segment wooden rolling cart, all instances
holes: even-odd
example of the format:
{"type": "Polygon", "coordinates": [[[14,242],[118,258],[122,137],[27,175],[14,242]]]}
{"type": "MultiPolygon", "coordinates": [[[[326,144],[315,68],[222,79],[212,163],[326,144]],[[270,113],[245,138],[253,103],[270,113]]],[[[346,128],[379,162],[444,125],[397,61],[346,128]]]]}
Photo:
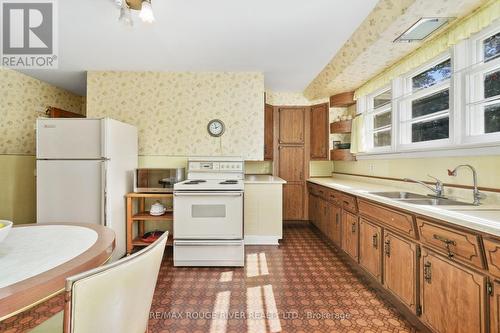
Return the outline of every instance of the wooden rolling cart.
{"type": "MultiPolygon", "coordinates": [[[[150,243],[145,242],[141,239],[145,232],[145,221],[173,221],[173,208],[168,210],[162,216],[156,216],[150,215],[148,211],[145,208],[146,199],[154,199],[158,200],[160,199],[173,200],[173,193],[128,193],[126,196],[126,212],[127,234],[126,254],[130,256],[135,246],[148,246],[150,243]],[[133,238],[133,224],[138,221],[138,234],[136,238],[133,238]],[[138,211],[134,213],[134,200],[138,200],[138,211]]],[[[167,246],[173,246],[173,232],[171,229],[169,237],[167,242],[167,246]]]]}

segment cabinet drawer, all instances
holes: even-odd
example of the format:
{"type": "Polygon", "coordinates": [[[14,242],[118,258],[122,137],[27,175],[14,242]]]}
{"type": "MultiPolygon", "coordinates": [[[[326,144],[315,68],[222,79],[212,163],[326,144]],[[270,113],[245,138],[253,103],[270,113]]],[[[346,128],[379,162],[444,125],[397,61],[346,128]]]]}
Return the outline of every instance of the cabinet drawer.
{"type": "Polygon", "coordinates": [[[327,197],[326,199],[336,205],[342,205],[342,197],[341,193],[331,189],[327,192],[327,197]]]}
{"type": "Polygon", "coordinates": [[[482,258],[479,240],[479,236],[471,233],[455,229],[448,228],[431,222],[421,218],[417,218],[417,225],[422,243],[448,256],[448,258],[465,262],[480,268],[484,268],[484,264],[482,258]]]}
{"type": "Polygon", "coordinates": [[[341,198],[342,200],[342,208],[351,212],[356,213],[357,213],[358,210],[357,207],[356,197],[350,195],[344,194],[343,193],[341,198]]]}
{"type": "Polygon", "coordinates": [[[359,208],[360,214],[371,218],[382,223],[391,228],[395,229],[400,232],[407,236],[414,238],[416,238],[415,226],[414,224],[413,215],[394,210],[363,200],[359,200],[359,208]]]}

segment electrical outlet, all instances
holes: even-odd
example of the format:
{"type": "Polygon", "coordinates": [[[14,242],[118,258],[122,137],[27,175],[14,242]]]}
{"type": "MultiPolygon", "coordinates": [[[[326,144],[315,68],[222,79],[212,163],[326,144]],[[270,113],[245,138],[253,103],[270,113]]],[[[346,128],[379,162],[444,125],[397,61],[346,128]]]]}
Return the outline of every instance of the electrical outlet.
{"type": "Polygon", "coordinates": [[[369,164],[368,169],[370,174],[372,175],[374,174],[375,166],[374,164],[369,164]]]}

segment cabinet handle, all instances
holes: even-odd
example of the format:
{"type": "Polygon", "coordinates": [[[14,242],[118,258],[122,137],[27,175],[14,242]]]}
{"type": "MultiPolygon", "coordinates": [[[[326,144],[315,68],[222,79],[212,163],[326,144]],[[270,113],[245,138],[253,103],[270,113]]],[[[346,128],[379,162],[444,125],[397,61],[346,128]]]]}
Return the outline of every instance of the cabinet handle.
{"type": "Polygon", "coordinates": [[[390,241],[388,238],[385,242],[384,248],[385,254],[388,257],[390,257],[390,241]]]}
{"type": "Polygon", "coordinates": [[[352,228],[351,229],[352,233],[355,233],[356,231],[356,224],[354,221],[352,224],[352,228]]]}
{"type": "Polygon", "coordinates": [[[378,234],[374,234],[372,237],[372,243],[374,248],[377,249],[378,247],[378,234]]]}
{"type": "Polygon", "coordinates": [[[448,253],[447,255],[449,259],[452,259],[454,256],[450,246],[456,246],[456,242],[453,240],[448,239],[442,236],[435,234],[434,233],[433,238],[444,243],[447,251],[448,253]]]}
{"type": "Polygon", "coordinates": [[[338,226],[339,222],[339,215],[340,214],[336,213],[336,223],[338,226]]]}
{"type": "Polygon", "coordinates": [[[424,280],[428,283],[430,284],[431,282],[432,275],[431,268],[431,264],[430,262],[426,262],[424,265],[424,280]]]}
{"type": "Polygon", "coordinates": [[[345,206],[349,206],[349,202],[344,200],[343,202],[345,206]]]}

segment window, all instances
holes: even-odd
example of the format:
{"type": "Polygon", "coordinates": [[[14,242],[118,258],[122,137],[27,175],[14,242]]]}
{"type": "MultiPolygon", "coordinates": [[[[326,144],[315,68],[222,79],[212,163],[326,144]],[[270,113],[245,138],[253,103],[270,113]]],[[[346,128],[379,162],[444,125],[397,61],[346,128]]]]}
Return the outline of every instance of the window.
{"type": "Polygon", "coordinates": [[[500,31],[497,30],[489,31],[485,34],[480,34],[477,38],[472,40],[472,48],[476,48],[475,52],[478,56],[474,60],[475,62],[468,71],[468,79],[466,82],[466,90],[468,93],[468,98],[466,102],[466,142],[481,142],[495,140],[496,138],[500,139],[500,31]]]}
{"type": "Polygon", "coordinates": [[[368,145],[370,150],[375,150],[383,148],[390,148],[392,141],[392,90],[389,88],[384,88],[383,90],[371,95],[368,101],[369,105],[369,110],[367,119],[371,134],[370,136],[368,145]]]}
{"type": "Polygon", "coordinates": [[[407,77],[407,88],[400,104],[399,102],[401,113],[401,143],[409,148],[424,142],[449,139],[450,135],[450,126],[449,122],[450,114],[450,80],[452,72],[451,59],[446,57],[445,60],[441,59],[436,63],[426,67],[407,77]]]}
{"type": "Polygon", "coordinates": [[[366,152],[359,155],[363,160],[363,154],[370,158],[369,155],[399,153],[393,157],[422,156],[440,156],[445,149],[447,155],[470,154],[471,149],[478,153],[490,154],[500,151],[500,21],[497,21],[468,39],[461,41],[449,49],[449,51],[417,69],[393,79],[390,87],[386,87],[366,96],[358,98],[358,111],[365,113],[365,126],[366,152]]]}

